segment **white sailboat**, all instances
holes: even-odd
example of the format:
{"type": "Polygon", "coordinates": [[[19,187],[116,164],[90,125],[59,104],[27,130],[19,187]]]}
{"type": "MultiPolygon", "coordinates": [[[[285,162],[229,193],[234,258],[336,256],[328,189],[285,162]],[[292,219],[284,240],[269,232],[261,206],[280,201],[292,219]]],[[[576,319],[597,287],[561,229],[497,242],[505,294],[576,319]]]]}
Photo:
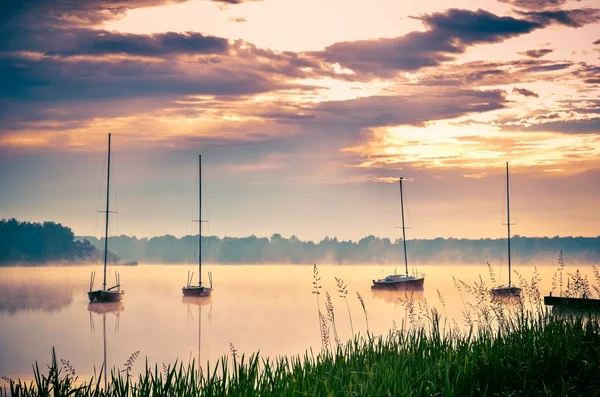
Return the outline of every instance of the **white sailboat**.
{"type": "Polygon", "coordinates": [[[106,277],[108,256],[108,235],[110,206],[110,172],[111,150],[111,135],[109,132],[108,137],[108,145],[107,178],[106,211],[101,211],[105,213],[105,229],[104,252],[103,279],[102,289],[97,290],[93,290],[93,286],[96,272],[92,273],[88,295],[89,301],[93,303],[100,302],[117,302],[123,300],[124,292],[120,288],[120,278],[118,274],[116,274],[116,285],[107,289],[106,277]]]}
{"type": "Polygon", "coordinates": [[[509,174],[508,161],[506,164],[506,181],[507,203],[507,239],[508,243],[507,247],[508,251],[508,286],[501,286],[492,288],[491,291],[492,296],[497,297],[516,297],[520,296],[521,292],[521,288],[512,285],[511,270],[511,236],[510,225],[511,227],[510,218],[510,205],[509,182],[509,174]]]}
{"type": "Polygon", "coordinates": [[[402,184],[403,178],[399,178],[402,225],[404,255],[405,267],[405,274],[391,274],[382,279],[374,280],[373,281],[372,289],[402,290],[405,289],[423,289],[424,285],[424,274],[418,274],[410,275],[409,276],[406,243],[403,197],[403,188],[402,184]]]}
{"type": "Polygon", "coordinates": [[[191,285],[193,274],[192,272],[192,277],[188,276],[187,285],[181,289],[184,297],[207,297],[211,295],[212,289],[212,278],[209,272],[209,279],[210,287],[204,286],[202,282],[202,223],[205,222],[202,218],[202,166],[201,155],[199,155],[199,192],[198,215],[199,230],[198,237],[199,250],[198,251],[198,285],[191,285]]]}

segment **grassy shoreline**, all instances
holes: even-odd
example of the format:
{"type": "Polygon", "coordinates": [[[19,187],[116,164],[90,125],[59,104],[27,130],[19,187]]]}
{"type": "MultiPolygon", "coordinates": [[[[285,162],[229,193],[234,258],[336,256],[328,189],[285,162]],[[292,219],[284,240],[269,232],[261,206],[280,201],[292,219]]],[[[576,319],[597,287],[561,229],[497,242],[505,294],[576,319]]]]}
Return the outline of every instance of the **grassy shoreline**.
{"type": "MultiPolygon", "coordinates": [[[[120,396],[443,396],[600,396],[600,317],[591,313],[564,316],[552,313],[542,304],[537,270],[529,282],[518,275],[524,293],[520,298],[500,301],[491,299],[488,288],[482,278],[472,286],[455,279],[455,284],[463,302],[465,326],[461,327],[453,320],[451,325],[435,307],[430,309],[426,299],[416,302],[411,294],[400,300],[405,307],[407,320],[398,330],[395,324],[386,336],[373,337],[369,330],[368,312],[361,294],[357,294],[365,316],[366,334],[359,334],[344,344],[338,338],[335,312],[330,293],[324,292],[324,303],[320,300],[322,288],[318,268],[313,266],[313,293],[316,298],[322,349],[318,355],[308,350],[302,355],[262,358],[259,353],[239,356],[231,344],[231,354],[201,368],[196,367],[195,362],[149,367],[148,362],[139,376],[132,376],[131,371],[139,352],[134,352],[122,368],[113,368],[107,378],[101,373],[88,380],[80,380],[67,360],[58,360],[53,349],[51,365],[43,371],[35,363],[32,382],[7,380],[8,388],[0,388],[0,396],[76,396],[87,397],[120,396]]],[[[577,272],[567,275],[565,296],[577,296],[600,291],[577,272]]],[[[339,297],[345,301],[351,327],[352,318],[348,305],[348,290],[342,279],[336,278],[339,297]]],[[[560,267],[553,280],[553,290],[558,287],[562,294],[564,284],[561,257],[559,261],[560,267]]],[[[438,290],[438,297],[445,313],[445,302],[438,290]]],[[[600,271],[594,268],[595,279],[600,283],[600,271]]],[[[490,278],[495,285],[495,277],[490,265],[490,278]]]]}
{"type": "Polygon", "coordinates": [[[233,349],[231,357],[224,357],[206,370],[198,370],[193,362],[188,365],[177,363],[166,368],[148,367],[136,378],[129,375],[131,365],[120,371],[114,367],[107,380],[108,389],[104,390],[100,377],[81,382],[66,361],[60,364],[53,352],[52,363],[46,373],[34,365],[34,382],[9,381],[9,388],[0,391],[0,395],[27,396],[202,396],[245,395],[376,396],[515,396],[600,395],[600,324],[597,318],[558,317],[546,311],[522,312],[504,321],[501,327],[472,327],[466,332],[440,325],[440,315],[434,309],[429,312],[427,327],[420,325],[392,331],[385,337],[357,337],[352,341],[327,349],[316,355],[309,351],[302,356],[286,356],[273,359],[262,358],[259,354],[238,357],[233,349]]]}

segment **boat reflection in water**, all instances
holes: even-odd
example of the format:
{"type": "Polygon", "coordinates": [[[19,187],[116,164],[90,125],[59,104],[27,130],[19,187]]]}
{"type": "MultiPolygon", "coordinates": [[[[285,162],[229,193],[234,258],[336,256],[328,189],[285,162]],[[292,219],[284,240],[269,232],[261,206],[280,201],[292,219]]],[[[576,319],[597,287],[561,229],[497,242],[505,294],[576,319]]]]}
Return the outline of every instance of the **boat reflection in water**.
{"type": "Polygon", "coordinates": [[[117,302],[108,302],[104,303],[94,302],[88,304],[88,310],[90,314],[90,328],[94,333],[95,329],[93,314],[102,315],[103,333],[103,364],[101,374],[104,378],[104,387],[107,391],[108,376],[107,357],[106,319],[106,315],[115,315],[115,331],[118,331],[120,314],[124,309],[124,304],[122,300],[117,302]]]}
{"type": "Polygon", "coordinates": [[[405,305],[411,299],[414,301],[423,301],[424,295],[423,290],[410,290],[400,291],[372,289],[371,291],[374,298],[385,301],[392,304],[397,305],[405,305]]]}
{"type": "Polygon", "coordinates": [[[198,306],[198,312],[197,314],[198,318],[198,344],[197,367],[200,371],[201,360],[202,320],[202,310],[203,306],[208,306],[208,321],[210,322],[212,315],[212,301],[211,296],[197,297],[188,297],[184,296],[182,299],[182,303],[185,303],[187,307],[188,321],[189,323],[193,319],[194,315],[192,311],[192,306],[198,306]]]}
{"type": "Polygon", "coordinates": [[[393,329],[408,329],[410,324],[414,324],[421,311],[424,310],[424,294],[423,290],[397,291],[372,289],[372,295],[375,299],[384,301],[394,307],[394,313],[404,313],[393,320],[393,329]]]}

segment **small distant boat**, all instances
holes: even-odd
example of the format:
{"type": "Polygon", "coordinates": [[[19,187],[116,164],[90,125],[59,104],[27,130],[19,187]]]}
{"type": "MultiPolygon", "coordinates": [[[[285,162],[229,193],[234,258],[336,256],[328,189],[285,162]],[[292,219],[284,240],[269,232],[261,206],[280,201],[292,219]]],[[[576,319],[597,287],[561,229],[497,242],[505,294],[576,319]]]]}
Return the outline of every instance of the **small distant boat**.
{"type": "Polygon", "coordinates": [[[109,206],[110,200],[110,171],[111,149],[111,135],[109,132],[108,137],[108,150],[107,173],[107,189],[106,202],[105,221],[104,261],[103,274],[103,282],[102,289],[98,290],[93,290],[93,286],[95,278],[95,271],[91,274],[90,289],[88,293],[88,297],[91,303],[116,302],[123,300],[124,292],[120,288],[120,276],[116,273],[116,285],[107,289],[106,284],[106,275],[108,256],[108,236],[109,218],[110,210],[109,206]]]}
{"type": "Polygon", "coordinates": [[[409,275],[408,268],[407,254],[406,245],[405,226],[403,204],[403,186],[402,184],[403,178],[399,178],[401,211],[402,219],[403,247],[404,247],[405,274],[395,274],[389,275],[382,279],[373,280],[372,289],[398,290],[415,289],[423,289],[424,285],[424,274],[417,274],[409,275]]]}
{"type": "Polygon", "coordinates": [[[210,287],[204,286],[202,282],[202,223],[206,221],[202,221],[202,168],[201,155],[199,155],[199,192],[198,215],[199,230],[198,239],[199,248],[198,257],[198,285],[192,285],[193,272],[188,275],[187,285],[181,289],[184,297],[210,297],[212,290],[212,277],[209,272],[209,277],[210,287]]]}
{"type": "Polygon", "coordinates": [[[511,227],[510,218],[510,205],[509,182],[509,172],[508,163],[507,161],[506,166],[507,209],[507,230],[508,228],[507,236],[508,246],[507,244],[508,252],[508,286],[500,286],[492,288],[490,292],[493,297],[519,297],[521,293],[521,288],[512,285],[511,272],[511,238],[510,225],[511,227]]]}

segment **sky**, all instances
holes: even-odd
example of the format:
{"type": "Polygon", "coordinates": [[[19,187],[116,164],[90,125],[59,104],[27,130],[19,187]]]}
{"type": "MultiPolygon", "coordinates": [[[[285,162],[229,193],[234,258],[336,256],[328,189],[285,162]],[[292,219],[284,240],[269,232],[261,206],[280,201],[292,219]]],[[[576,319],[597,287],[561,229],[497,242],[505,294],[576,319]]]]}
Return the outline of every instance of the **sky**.
{"type": "Polygon", "coordinates": [[[187,0],[4,0],[0,6],[0,217],[32,221],[52,220],[71,227],[77,235],[103,235],[102,213],[108,132],[112,134],[111,206],[119,213],[111,218],[111,234],[148,236],[192,234],[196,230],[198,154],[202,154],[204,233],[221,236],[270,236],[274,233],[317,241],[327,236],[355,240],[368,235],[401,238],[398,178],[403,177],[408,238],[497,238],[506,236],[506,161],[510,166],[511,220],[514,234],[526,236],[599,236],[600,230],[600,0],[422,0],[187,0]]]}

